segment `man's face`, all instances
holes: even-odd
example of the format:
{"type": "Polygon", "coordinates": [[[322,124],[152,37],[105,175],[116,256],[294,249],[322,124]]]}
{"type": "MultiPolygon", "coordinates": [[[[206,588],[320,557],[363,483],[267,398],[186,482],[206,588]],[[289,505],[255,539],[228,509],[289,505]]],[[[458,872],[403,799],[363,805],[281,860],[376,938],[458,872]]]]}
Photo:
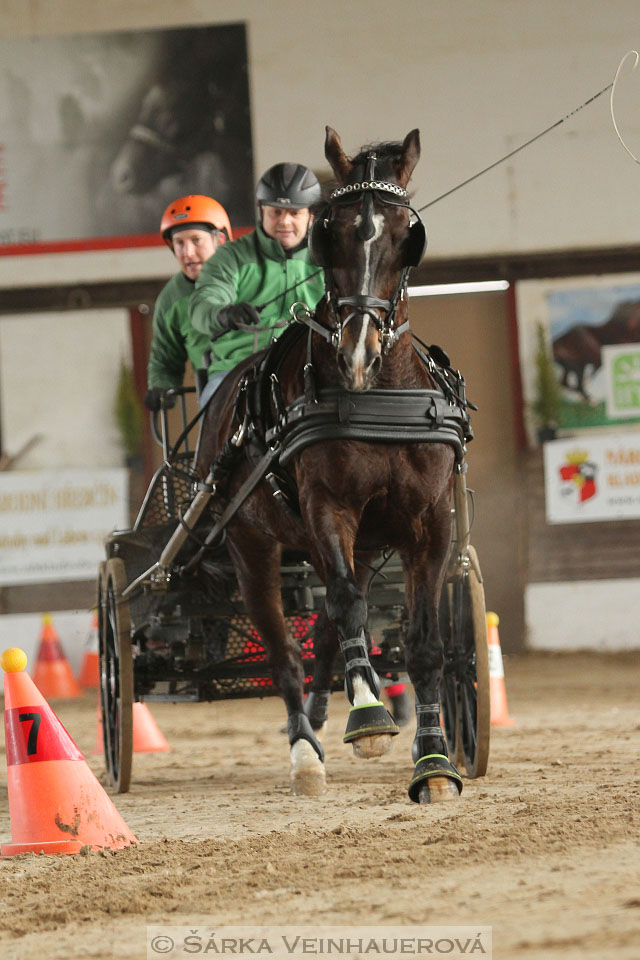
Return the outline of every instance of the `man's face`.
{"type": "Polygon", "coordinates": [[[262,205],[262,227],[267,235],[279,241],[285,250],[291,249],[299,245],[303,240],[312,219],[308,208],[293,209],[267,205],[262,205]]]}
{"type": "Polygon", "coordinates": [[[198,277],[204,262],[215,253],[218,246],[218,240],[216,234],[207,230],[186,228],[174,234],[172,238],[173,250],[182,271],[189,279],[195,281],[198,277]]]}

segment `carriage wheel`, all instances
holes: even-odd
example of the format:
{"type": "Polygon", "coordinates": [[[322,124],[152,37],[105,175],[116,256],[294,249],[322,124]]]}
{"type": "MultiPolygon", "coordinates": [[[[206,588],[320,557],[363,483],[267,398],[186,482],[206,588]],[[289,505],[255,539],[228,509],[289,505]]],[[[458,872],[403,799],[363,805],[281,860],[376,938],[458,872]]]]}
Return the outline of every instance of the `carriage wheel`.
{"type": "MultiPolygon", "coordinates": [[[[487,769],[490,732],[489,667],[484,592],[473,564],[459,572],[447,586],[446,600],[440,606],[444,622],[442,632],[445,645],[445,665],[441,690],[443,718],[448,745],[458,762],[463,762],[468,776],[474,778],[485,775],[487,769]]],[[[477,565],[477,557],[473,547],[469,547],[469,556],[477,565]]]]}
{"type": "Polygon", "coordinates": [[[101,566],[99,588],[99,639],[100,691],[103,731],[103,742],[107,772],[112,785],[118,793],[127,792],[130,784],[133,748],[133,661],[131,648],[129,603],[117,601],[126,585],[126,576],[123,560],[113,557],[101,566]]]}

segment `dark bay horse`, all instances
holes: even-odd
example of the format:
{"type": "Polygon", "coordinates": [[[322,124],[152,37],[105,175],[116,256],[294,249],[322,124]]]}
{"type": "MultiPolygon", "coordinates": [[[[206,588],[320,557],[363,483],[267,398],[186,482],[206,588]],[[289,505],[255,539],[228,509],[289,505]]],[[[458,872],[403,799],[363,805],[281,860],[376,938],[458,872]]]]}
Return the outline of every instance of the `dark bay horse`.
{"type": "MultiPolygon", "coordinates": [[[[397,728],[379,699],[380,683],[369,661],[366,639],[367,607],[364,590],[371,571],[367,565],[385,546],[395,549],[402,558],[410,623],[406,639],[406,667],[415,691],[417,728],[413,749],[414,771],[408,794],[417,803],[456,798],[461,788],[460,775],[450,762],[439,718],[443,649],[438,626],[438,608],[451,536],[451,500],[455,454],[449,442],[406,442],[402,427],[381,442],[342,436],[338,427],[325,438],[322,426],[311,444],[292,446],[286,458],[286,472],[296,489],[299,512],[284,509],[268,482],[256,482],[227,525],[227,542],[247,609],[267,648],[272,676],[287,708],[293,793],[317,794],[324,789],[324,757],[317,733],[326,721],[333,664],[339,648],[345,657],[345,687],[351,706],[345,737],[358,757],[374,757],[387,752],[397,728]],[[279,583],[282,548],[306,551],[326,588],[326,601],[315,632],[315,675],[304,712],[303,672],[299,649],[286,629],[279,583]]],[[[328,127],[324,151],[338,181],[325,212],[314,224],[311,253],[325,269],[327,292],[313,315],[297,317],[311,325],[282,356],[276,373],[271,376],[272,397],[279,418],[295,399],[307,397],[311,412],[333,402],[341,422],[348,406],[369,402],[374,426],[384,419],[384,402],[403,406],[403,398],[424,396],[436,387],[424,362],[411,344],[406,291],[409,266],[418,263],[426,242],[420,220],[412,224],[406,188],[420,154],[419,131],[413,130],[402,143],[379,143],[348,159],[336,132],[328,127]]],[[[229,452],[231,435],[242,452],[242,420],[235,397],[237,384],[252,364],[250,360],[228,377],[212,401],[203,426],[198,468],[204,478],[221,449],[229,452]]],[[[227,505],[255,469],[256,458],[237,453],[213,498],[227,505]]]]}
{"type": "Polygon", "coordinates": [[[637,300],[620,302],[608,319],[601,324],[576,324],[565,333],[555,338],[552,345],[554,361],[562,368],[561,381],[562,385],[579,393],[589,403],[591,399],[584,383],[587,369],[591,366],[592,376],[602,365],[601,347],[608,345],[640,342],[640,304],[637,300]],[[572,374],[573,383],[569,381],[572,374]]]}

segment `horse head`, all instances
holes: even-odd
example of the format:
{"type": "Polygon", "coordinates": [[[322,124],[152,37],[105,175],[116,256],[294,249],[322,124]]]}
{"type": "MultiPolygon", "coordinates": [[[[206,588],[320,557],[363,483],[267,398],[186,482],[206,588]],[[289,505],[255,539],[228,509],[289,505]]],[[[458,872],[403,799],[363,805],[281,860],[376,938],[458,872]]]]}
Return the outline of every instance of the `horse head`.
{"type": "Polygon", "coordinates": [[[136,121],[129,131],[112,164],[111,177],[115,191],[124,194],[145,194],[164,178],[179,171],[200,152],[210,148],[225,125],[217,101],[217,92],[212,85],[203,86],[201,93],[196,91],[185,82],[171,79],[153,84],[142,100],[136,121]]]}
{"type": "Polygon", "coordinates": [[[311,243],[313,257],[325,268],[329,301],[336,325],[337,363],[348,389],[362,391],[370,388],[380,372],[383,352],[392,346],[406,327],[406,281],[409,267],[419,262],[426,240],[421,220],[410,225],[410,210],[406,188],[420,155],[419,133],[417,129],[410,132],[402,143],[388,142],[365,147],[353,158],[347,157],[335,130],[327,126],[325,154],[339,184],[331,195],[327,208],[314,225],[311,243]]]}

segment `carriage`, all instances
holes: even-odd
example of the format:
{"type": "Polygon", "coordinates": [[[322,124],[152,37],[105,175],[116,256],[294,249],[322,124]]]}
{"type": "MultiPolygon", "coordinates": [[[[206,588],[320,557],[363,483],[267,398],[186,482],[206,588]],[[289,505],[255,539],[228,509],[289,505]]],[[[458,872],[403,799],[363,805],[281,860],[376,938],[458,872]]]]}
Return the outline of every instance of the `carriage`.
{"type": "MultiPolygon", "coordinates": [[[[311,353],[312,335],[320,333],[330,346],[338,346],[337,336],[300,305],[293,305],[290,327],[261,358],[240,369],[227,399],[227,423],[232,429],[204,480],[201,467],[206,415],[195,445],[196,424],[187,420],[184,387],[166,393],[180,400],[184,428],[173,446],[170,442],[165,405],[154,430],[163,447],[163,461],[152,480],[132,529],[111,533],[98,577],[100,680],[104,751],[108,775],[116,792],[128,791],[131,779],[134,701],[205,701],[273,695],[290,682],[285,670],[274,684],[274,658],[256,625],[256,603],[237,582],[237,543],[226,541],[229,525],[252,494],[261,495],[273,516],[287,516],[291,529],[301,508],[284,467],[300,452],[318,443],[371,440],[391,450],[399,439],[436,450],[446,447],[452,482],[445,503],[446,554],[438,617],[444,652],[439,688],[439,712],[449,754],[474,778],[486,773],[489,744],[489,672],[483,585],[477,556],[470,542],[470,495],[466,485],[466,443],[471,437],[463,379],[439,348],[415,347],[429,377],[430,389],[348,391],[316,388],[311,353]],[[291,405],[282,395],[286,372],[308,336],[302,395],[291,405]],[[246,456],[239,482],[227,489],[239,452],[246,456]],[[258,448],[246,447],[248,434],[258,448]]],[[[345,689],[353,705],[355,681],[364,675],[375,694],[352,706],[344,742],[370,738],[374,744],[397,731],[377,699],[381,684],[404,679],[406,647],[417,639],[407,592],[407,567],[393,548],[380,544],[353,547],[353,579],[362,590],[369,613],[361,636],[342,641],[336,658],[325,659],[328,591],[309,552],[288,546],[283,535],[279,587],[287,633],[287,668],[305,678],[306,711],[288,709],[291,751],[303,739],[324,760],[315,732],[326,717],[329,691],[345,689]],[[321,692],[313,690],[314,671],[322,674],[321,692]]],[[[436,785],[442,774],[460,790],[460,776],[442,753],[423,754],[440,727],[420,726],[420,711],[432,718],[436,704],[419,705],[416,697],[419,720],[411,798],[421,803],[425,784],[436,785]]],[[[341,330],[354,318],[377,317],[382,298],[344,298],[350,313],[341,330]]],[[[377,191],[402,189],[373,177],[373,158],[367,183],[357,181],[355,187],[377,191]]],[[[382,325],[381,342],[389,347],[403,331],[382,325]]],[[[316,260],[326,267],[327,254],[316,250],[316,260]]],[[[423,584],[412,582],[413,603],[423,584]]],[[[346,195],[341,206],[361,199],[346,195]]],[[[261,562],[249,552],[247,564],[261,562]]],[[[396,301],[392,315],[404,308],[396,301]]]]}

